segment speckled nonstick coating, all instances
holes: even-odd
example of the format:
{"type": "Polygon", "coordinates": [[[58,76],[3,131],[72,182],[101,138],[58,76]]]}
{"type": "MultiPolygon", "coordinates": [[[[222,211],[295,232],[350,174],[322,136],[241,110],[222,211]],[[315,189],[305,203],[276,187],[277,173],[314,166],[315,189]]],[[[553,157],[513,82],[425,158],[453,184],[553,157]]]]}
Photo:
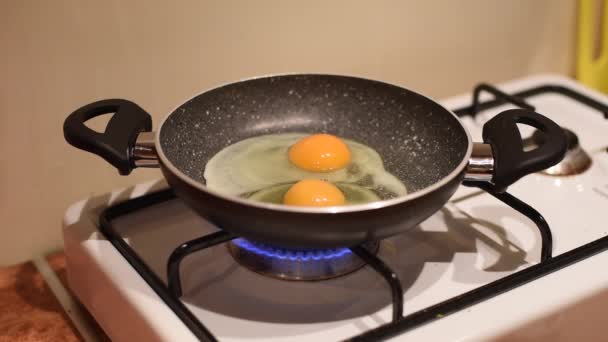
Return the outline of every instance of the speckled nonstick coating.
{"type": "MultiPolygon", "coordinates": [[[[200,94],[176,109],[163,123],[158,134],[162,151],[171,164],[195,181],[204,184],[204,168],[208,160],[226,146],[250,137],[273,133],[296,132],[326,132],[357,141],[375,149],[382,157],[387,170],[402,180],[410,193],[431,186],[454,171],[468,157],[469,139],[461,123],[448,111],[430,99],[400,87],[380,82],[353,77],[324,75],[282,75],[248,80],[226,85],[200,94]]],[[[315,213],[280,211],[252,206],[203,191],[177,175],[165,165],[161,165],[168,182],[192,208],[222,228],[246,237],[280,245],[303,247],[329,247],[357,245],[367,240],[384,238],[411,228],[441,208],[454,192],[462,180],[463,172],[455,174],[440,187],[421,196],[380,208],[336,213],[315,213]]]]}
{"type": "Polygon", "coordinates": [[[460,123],[434,102],[410,91],[384,83],[351,77],[318,75],[294,75],[254,79],[224,86],[199,95],[176,109],[164,123],[160,132],[160,140],[164,153],[177,168],[199,182],[204,183],[203,173],[206,162],[219,151],[229,145],[249,137],[272,133],[301,132],[315,133],[326,132],[357,141],[373,148],[382,156],[386,169],[404,182],[411,193],[434,183],[451,172],[461,162],[467,147],[468,141],[460,123]]]}

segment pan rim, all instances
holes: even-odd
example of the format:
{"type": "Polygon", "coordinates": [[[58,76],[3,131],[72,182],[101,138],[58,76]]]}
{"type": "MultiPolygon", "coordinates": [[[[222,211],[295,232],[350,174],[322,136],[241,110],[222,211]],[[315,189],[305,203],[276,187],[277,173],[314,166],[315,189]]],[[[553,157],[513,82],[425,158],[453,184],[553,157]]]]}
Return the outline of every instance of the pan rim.
{"type": "Polygon", "coordinates": [[[463,124],[459,117],[432,98],[413,91],[400,85],[354,75],[323,73],[281,73],[279,74],[270,74],[245,78],[221,84],[207,89],[197,93],[168,112],[161,121],[155,134],[155,147],[162,165],[168,169],[174,175],[184,182],[200,191],[227,201],[251,207],[275,211],[286,212],[316,214],[332,214],[358,212],[394,206],[426,195],[443,187],[460,174],[468,164],[472,151],[473,142],[470,133],[463,124]],[[205,185],[195,180],[184,173],[171,162],[164,153],[160,141],[160,133],[165,123],[174,112],[186,103],[207,92],[233,84],[253,80],[284,76],[328,76],[352,78],[380,83],[400,88],[418,95],[434,103],[451,115],[459,123],[467,138],[468,143],[467,150],[459,164],[447,175],[443,177],[438,181],[422,189],[405,195],[390,199],[362,204],[341,206],[323,207],[317,207],[291,206],[253,201],[223,194],[217,191],[210,189],[205,185]]]}

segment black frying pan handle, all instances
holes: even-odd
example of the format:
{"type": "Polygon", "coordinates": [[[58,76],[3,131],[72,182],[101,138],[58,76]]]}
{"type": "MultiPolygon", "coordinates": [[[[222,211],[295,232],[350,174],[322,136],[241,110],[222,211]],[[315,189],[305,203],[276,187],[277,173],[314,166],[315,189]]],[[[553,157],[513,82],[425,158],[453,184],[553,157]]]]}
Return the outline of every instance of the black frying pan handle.
{"type": "Polygon", "coordinates": [[[521,109],[512,109],[500,113],[484,124],[483,129],[483,141],[491,145],[494,159],[494,170],[492,181],[496,191],[504,191],[507,187],[526,175],[546,169],[558,163],[564,158],[567,148],[567,141],[566,136],[562,128],[554,122],[546,117],[533,111],[521,109]],[[527,152],[523,149],[524,143],[516,123],[526,124],[533,127],[543,133],[545,138],[543,143],[535,149],[527,152]]]}
{"type": "Polygon", "coordinates": [[[73,146],[98,155],[117,168],[121,175],[128,175],[135,166],[131,153],[139,133],[152,130],[152,118],[146,111],[131,101],[120,99],[109,99],[95,102],[84,106],[71,113],[64,122],[63,130],[66,141],[73,146]],[[99,133],[87,127],[84,122],[95,117],[114,112],[106,127],[104,133],[99,133]]]}

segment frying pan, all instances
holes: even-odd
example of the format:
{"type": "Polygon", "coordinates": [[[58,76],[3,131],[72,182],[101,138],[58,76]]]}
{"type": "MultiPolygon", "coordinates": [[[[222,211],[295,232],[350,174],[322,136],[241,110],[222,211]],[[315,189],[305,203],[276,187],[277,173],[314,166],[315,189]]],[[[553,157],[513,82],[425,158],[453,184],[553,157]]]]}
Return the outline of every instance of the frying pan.
{"type": "Polygon", "coordinates": [[[496,191],[503,191],[511,184],[525,175],[545,169],[559,162],[565,155],[567,144],[563,131],[557,124],[536,112],[520,109],[507,110],[494,117],[483,126],[483,143],[473,143],[466,129],[455,115],[431,99],[401,87],[373,80],[347,76],[312,74],[299,74],[255,78],[224,85],[204,92],[190,99],[167,115],[153,134],[151,117],[145,110],[132,102],[120,99],[103,100],[83,106],[68,116],[64,124],[64,136],[70,144],[80,149],[99,155],[125,175],[138,167],[160,167],[168,183],[179,197],[195,211],[221,228],[243,237],[279,246],[324,248],[354,246],[368,241],[379,240],[408,230],[438,211],[449,199],[463,181],[484,182],[496,191]],[[407,187],[408,195],[365,204],[326,208],[298,207],[256,202],[219,193],[206,187],[203,172],[208,160],[226,146],[244,139],[260,135],[286,132],[320,133],[327,132],[362,143],[376,150],[382,157],[385,169],[400,179],[407,187]],[[517,127],[518,123],[532,126],[545,135],[544,144],[531,151],[523,151],[522,138],[517,127]],[[93,117],[113,112],[104,133],[95,132],[84,124],[93,117]]]}

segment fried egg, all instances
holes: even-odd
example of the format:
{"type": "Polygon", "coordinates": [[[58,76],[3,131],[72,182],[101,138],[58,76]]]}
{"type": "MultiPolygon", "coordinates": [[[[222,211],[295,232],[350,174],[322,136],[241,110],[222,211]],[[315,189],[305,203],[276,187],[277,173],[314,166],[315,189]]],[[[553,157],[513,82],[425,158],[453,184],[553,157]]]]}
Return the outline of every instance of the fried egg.
{"type": "MultiPolygon", "coordinates": [[[[258,136],[246,139],[226,147],[211,158],[205,166],[204,177],[209,188],[223,194],[259,200],[270,189],[279,186],[286,186],[282,195],[295,183],[301,180],[323,180],[339,187],[349,187],[351,195],[357,189],[373,193],[375,197],[359,194],[357,198],[366,198],[370,200],[385,199],[407,194],[405,185],[397,178],[385,170],[380,155],[370,147],[354,141],[321,134],[312,136],[300,133],[284,133],[258,136]],[[324,161],[318,156],[329,155],[324,161]],[[310,137],[316,137],[312,142],[310,137]]],[[[345,204],[354,203],[345,195],[345,204]]]]}

